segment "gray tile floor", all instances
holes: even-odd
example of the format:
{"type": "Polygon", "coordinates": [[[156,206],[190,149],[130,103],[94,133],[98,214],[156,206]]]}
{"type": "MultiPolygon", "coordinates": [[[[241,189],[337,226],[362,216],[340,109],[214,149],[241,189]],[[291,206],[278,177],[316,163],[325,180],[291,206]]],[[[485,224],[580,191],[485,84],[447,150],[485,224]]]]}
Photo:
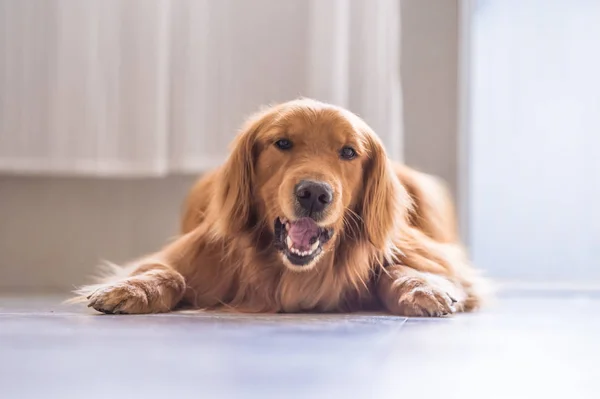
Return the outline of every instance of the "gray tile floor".
{"type": "Polygon", "coordinates": [[[482,313],[445,319],[410,319],[381,315],[304,315],[242,316],[227,314],[186,313],[145,316],[121,316],[99,315],[77,306],[63,306],[56,297],[18,298],[0,295],[0,399],[55,398],[328,398],[476,398],[600,398],[600,316],[600,295],[596,293],[520,293],[503,294],[495,305],[482,313]]]}

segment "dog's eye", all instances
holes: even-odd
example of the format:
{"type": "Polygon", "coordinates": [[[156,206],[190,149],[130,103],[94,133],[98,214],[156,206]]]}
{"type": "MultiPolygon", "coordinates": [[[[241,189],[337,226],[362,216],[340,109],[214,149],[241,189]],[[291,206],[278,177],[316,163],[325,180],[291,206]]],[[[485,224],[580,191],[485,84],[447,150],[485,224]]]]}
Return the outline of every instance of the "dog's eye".
{"type": "Polygon", "coordinates": [[[343,147],[340,151],[340,156],[341,158],[346,160],[350,160],[354,159],[357,155],[355,150],[351,147],[343,147]]]}
{"type": "Polygon", "coordinates": [[[275,146],[281,150],[288,150],[292,148],[293,144],[290,140],[286,139],[280,139],[274,143],[275,146]]]}

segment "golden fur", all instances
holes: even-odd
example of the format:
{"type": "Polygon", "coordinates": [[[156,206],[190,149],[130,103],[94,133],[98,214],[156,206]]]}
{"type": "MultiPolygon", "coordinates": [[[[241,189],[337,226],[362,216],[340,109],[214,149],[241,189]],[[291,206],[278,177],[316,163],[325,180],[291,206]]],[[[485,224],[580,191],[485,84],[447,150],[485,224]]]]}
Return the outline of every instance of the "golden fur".
{"type": "Polygon", "coordinates": [[[94,309],[107,313],[143,313],[166,312],[181,306],[208,309],[229,309],[242,312],[331,312],[369,310],[386,310],[394,314],[410,316],[439,316],[476,309],[482,301],[483,281],[469,262],[459,241],[452,202],[443,185],[434,178],[388,160],[380,140],[365,122],[347,110],[308,99],[299,99],[265,109],[251,118],[237,137],[228,160],[219,168],[203,176],[192,188],[185,204],[181,235],[159,251],[123,267],[114,266],[99,284],[81,287],[76,293],[94,309]],[[294,218],[293,188],[299,179],[326,180],[333,188],[334,200],[319,224],[333,229],[334,234],[314,261],[303,267],[294,266],[273,246],[274,232],[273,221],[279,217],[294,218]],[[339,149],[351,145],[359,156],[352,160],[340,159],[339,149]],[[291,151],[281,151],[272,144],[281,138],[290,139],[295,144],[291,151]]]}

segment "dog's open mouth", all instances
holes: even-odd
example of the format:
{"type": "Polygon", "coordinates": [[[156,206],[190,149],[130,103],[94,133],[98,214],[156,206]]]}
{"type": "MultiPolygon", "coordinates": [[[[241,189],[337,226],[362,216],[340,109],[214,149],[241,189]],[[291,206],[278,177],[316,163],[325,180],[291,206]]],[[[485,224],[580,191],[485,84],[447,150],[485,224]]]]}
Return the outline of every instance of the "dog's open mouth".
{"type": "Polygon", "coordinates": [[[275,239],[275,245],[287,258],[293,265],[299,266],[303,266],[308,264],[316,258],[323,250],[323,244],[330,240],[333,234],[333,229],[320,227],[314,220],[308,217],[305,217],[292,221],[285,218],[277,218],[274,225],[275,239]]]}

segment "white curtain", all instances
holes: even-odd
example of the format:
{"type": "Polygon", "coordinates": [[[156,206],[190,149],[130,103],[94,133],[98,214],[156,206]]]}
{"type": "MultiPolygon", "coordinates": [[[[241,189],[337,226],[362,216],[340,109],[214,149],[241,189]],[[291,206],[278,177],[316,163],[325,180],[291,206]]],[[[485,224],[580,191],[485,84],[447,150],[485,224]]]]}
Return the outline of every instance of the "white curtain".
{"type": "Polygon", "coordinates": [[[132,176],[158,176],[177,172],[197,173],[220,164],[226,156],[229,144],[243,120],[262,105],[307,96],[347,107],[365,118],[382,137],[392,158],[400,159],[402,152],[399,5],[398,0],[218,0],[0,0],[0,172],[132,176]]]}

